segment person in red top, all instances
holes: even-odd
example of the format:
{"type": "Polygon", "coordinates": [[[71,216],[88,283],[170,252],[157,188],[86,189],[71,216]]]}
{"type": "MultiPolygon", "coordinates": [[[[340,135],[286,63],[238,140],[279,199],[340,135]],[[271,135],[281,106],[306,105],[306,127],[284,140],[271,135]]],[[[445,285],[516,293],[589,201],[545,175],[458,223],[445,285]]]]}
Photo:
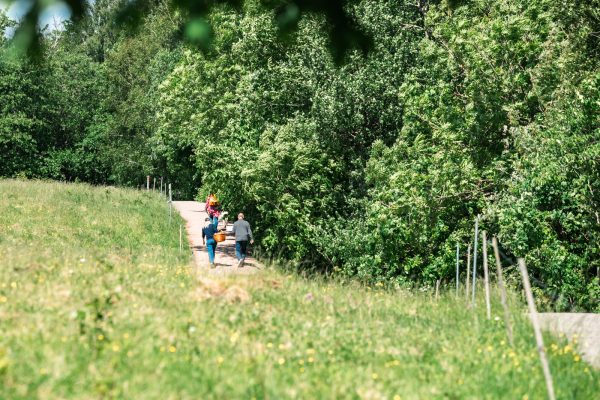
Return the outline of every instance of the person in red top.
{"type": "Polygon", "coordinates": [[[216,231],[218,224],[218,219],[221,213],[220,209],[220,205],[218,199],[215,194],[210,194],[207,198],[205,205],[205,210],[209,217],[211,222],[214,226],[216,231]]]}

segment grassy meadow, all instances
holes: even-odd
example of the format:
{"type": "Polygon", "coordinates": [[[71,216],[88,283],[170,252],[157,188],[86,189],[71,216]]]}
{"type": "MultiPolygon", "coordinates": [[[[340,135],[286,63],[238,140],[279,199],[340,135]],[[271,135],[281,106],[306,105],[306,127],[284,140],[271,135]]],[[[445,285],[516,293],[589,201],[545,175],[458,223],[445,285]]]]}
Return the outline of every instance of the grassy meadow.
{"type": "MultiPolygon", "coordinates": [[[[179,216],[169,225],[167,205],[158,194],[87,185],[0,180],[0,399],[113,399],[343,399],[545,399],[545,386],[531,327],[523,315],[524,306],[512,295],[516,347],[508,346],[499,302],[493,303],[493,318],[488,321],[481,303],[473,313],[452,291],[435,300],[429,291],[416,292],[379,285],[370,288],[357,283],[301,277],[272,267],[257,275],[217,278],[196,274],[189,252],[179,253],[179,216]]],[[[558,399],[600,399],[600,372],[587,366],[564,339],[545,336],[558,399]]]]}

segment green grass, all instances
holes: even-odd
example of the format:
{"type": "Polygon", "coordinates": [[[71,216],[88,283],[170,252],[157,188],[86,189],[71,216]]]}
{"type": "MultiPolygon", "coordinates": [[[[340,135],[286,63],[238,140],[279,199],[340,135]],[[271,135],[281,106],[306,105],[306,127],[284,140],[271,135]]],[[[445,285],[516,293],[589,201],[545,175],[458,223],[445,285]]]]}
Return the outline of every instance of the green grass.
{"type": "MultiPolygon", "coordinates": [[[[195,275],[189,254],[179,254],[179,217],[169,226],[167,206],[158,195],[120,189],[36,182],[0,181],[0,398],[47,399],[63,398],[192,399],[311,398],[422,399],[545,398],[545,387],[531,328],[513,297],[516,341],[515,350],[507,346],[502,319],[487,321],[481,304],[472,312],[449,292],[436,301],[429,293],[305,278],[270,269],[261,274],[218,279],[195,275]]],[[[600,373],[583,363],[565,340],[545,337],[558,399],[600,399],[600,373]]],[[[493,303],[493,316],[502,316],[499,304],[493,303]]]]}

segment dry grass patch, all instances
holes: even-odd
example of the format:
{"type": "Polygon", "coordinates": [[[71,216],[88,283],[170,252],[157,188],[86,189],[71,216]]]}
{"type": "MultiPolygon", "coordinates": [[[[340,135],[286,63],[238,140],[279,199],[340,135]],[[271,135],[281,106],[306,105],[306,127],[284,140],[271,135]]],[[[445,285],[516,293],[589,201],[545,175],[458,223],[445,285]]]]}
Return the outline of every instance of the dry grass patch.
{"type": "Polygon", "coordinates": [[[250,300],[251,298],[250,294],[231,279],[227,278],[214,278],[201,275],[196,277],[197,286],[191,294],[195,300],[204,301],[212,299],[221,299],[229,303],[244,303],[250,300]]]}

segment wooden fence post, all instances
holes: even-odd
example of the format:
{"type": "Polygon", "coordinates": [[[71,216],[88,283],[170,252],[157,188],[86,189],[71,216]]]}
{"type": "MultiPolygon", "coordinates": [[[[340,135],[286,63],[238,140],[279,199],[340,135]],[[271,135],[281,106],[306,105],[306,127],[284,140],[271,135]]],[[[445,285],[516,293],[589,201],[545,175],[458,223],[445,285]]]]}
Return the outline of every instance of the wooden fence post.
{"type": "Polygon", "coordinates": [[[467,302],[468,300],[470,288],[470,283],[469,278],[470,280],[470,269],[471,249],[471,245],[469,242],[468,246],[467,257],[466,278],[466,286],[465,295],[467,302]]]}
{"type": "Polygon", "coordinates": [[[458,297],[459,291],[459,244],[457,241],[456,246],[456,297],[458,297]]]}
{"type": "Polygon", "coordinates": [[[498,243],[496,236],[493,236],[492,243],[494,250],[495,257],[497,270],[497,275],[498,285],[500,289],[501,297],[501,302],[503,307],[504,313],[504,318],[507,331],[507,335],[512,348],[514,346],[513,339],[513,335],[512,328],[510,320],[510,313],[507,302],[507,295],[505,286],[503,280],[500,258],[499,254],[498,243]]]}
{"type": "Polygon", "coordinates": [[[438,300],[439,296],[440,279],[439,278],[436,282],[436,288],[435,295],[435,299],[438,300]]]}
{"type": "Polygon", "coordinates": [[[150,177],[148,174],[147,179],[146,186],[146,190],[149,191],[150,185],[150,177]]]}
{"type": "Polygon", "coordinates": [[[478,234],[478,226],[479,214],[475,219],[475,236],[473,259],[472,284],[472,304],[474,308],[475,306],[475,298],[476,276],[477,256],[478,234]]]}
{"type": "Polygon", "coordinates": [[[536,306],[535,305],[529,280],[527,269],[523,258],[519,258],[518,262],[521,273],[531,321],[534,328],[535,337],[546,383],[549,400],[555,400],[555,396],[552,378],[548,362],[544,348],[543,340],[537,316],[536,306]]]}
{"type": "Polygon", "coordinates": [[[490,293],[489,280],[488,266],[487,253],[487,238],[486,231],[482,231],[482,236],[483,264],[484,270],[484,279],[485,295],[486,305],[487,319],[489,320],[491,317],[490,293]]]}
{"type": "Polygon", "coordinates": [[[171,223],[172,217],[172,194],[171,185],[169,182],[168,188],[169,206],[169,224],[171,223]]]}

